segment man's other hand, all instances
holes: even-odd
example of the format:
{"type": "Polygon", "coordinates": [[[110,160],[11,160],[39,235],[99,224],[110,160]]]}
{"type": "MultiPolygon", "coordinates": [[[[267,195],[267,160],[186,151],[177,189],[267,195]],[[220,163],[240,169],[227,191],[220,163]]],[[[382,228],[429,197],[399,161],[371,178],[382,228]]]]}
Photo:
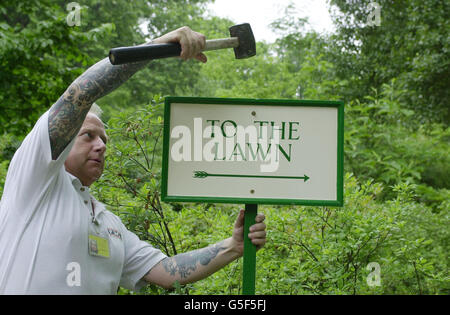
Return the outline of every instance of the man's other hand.
{"type": "MultiPolygon", "coordinates": [[[[250,226],[249,237],[252,243],[256,246],[257,250],[263,247],[266,242],[266,226],[264,222],[265,218],[264,214],[258,213],[255,218],[255,225],[250,226]]],[[[232,242],[233,246],[237,252],[241,255],[243,255],[244,247],[244,210],[240,210],[238,217],[235,222],[232,238],[232,242]]]]}

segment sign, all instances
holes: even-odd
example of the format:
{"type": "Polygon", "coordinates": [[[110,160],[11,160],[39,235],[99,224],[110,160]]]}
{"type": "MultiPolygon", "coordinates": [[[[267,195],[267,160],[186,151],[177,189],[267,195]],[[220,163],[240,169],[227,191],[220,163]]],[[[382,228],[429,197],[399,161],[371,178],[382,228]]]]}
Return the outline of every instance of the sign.
{"type": "Polygon", "coordinates": [[[343,206],[343,153],[344,115],[342,102],[328,101],[243,99],[167,97],[165,101],[162,189],[162,200],[168,202],[195,202],[257,204],[287,204],[333,206],[343,206]]]}

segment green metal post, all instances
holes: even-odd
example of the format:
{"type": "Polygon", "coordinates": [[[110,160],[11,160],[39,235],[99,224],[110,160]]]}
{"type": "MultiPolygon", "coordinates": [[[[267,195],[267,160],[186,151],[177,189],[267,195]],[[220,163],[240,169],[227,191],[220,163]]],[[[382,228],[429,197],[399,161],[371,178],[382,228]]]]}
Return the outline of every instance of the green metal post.
{"type": "Polygon", "coordinates": [[[250,226],[255,224],[255,219],[257,212],[257,204],[245,204],[244,229],[244,243],[243,266],[243,295],[255,295],[255,287],[256,265],[256,246],[252,244],[248,236],[250,226]]]}

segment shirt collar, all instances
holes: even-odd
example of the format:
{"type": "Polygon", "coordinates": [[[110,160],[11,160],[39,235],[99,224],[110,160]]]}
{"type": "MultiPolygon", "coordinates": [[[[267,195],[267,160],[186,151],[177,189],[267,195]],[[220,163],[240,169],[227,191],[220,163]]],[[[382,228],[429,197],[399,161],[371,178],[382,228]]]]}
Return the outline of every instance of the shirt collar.
{"type": "MultiPolygon", "coordinates": [[[[70,173],[66,171],[66,172],[71,180],[71,181],[73,185],[77,190],[81,188],[82,186],[82,184],[80,180],[76,177],[70,173]]],[[[85,188],[89,189],[88,187],[85,188]]]]}
{"type": "Polygon", "coordinates": [[[91,199],[94,204],[95,208],[95,216],[97,217],[99,213],[100,213],[106,210],[106,208],[104,204],[100,202],[94,197],[91,194],[91,199]]]}
{"type": "Polygon", "coordinates": [[[66,171],[76,191],[79,192],[82,187],[84,188],[86,192],[88,192],[91,199],[93,203],[94,203],[96,216],[101,212],[102,212],[107,209],[106,208],[104,204],[100,202],[94,197],[90,194],[90,192],[89,187],[85,186],[83,186],[80,180],[76,177],[70,173],[66,171]]]}

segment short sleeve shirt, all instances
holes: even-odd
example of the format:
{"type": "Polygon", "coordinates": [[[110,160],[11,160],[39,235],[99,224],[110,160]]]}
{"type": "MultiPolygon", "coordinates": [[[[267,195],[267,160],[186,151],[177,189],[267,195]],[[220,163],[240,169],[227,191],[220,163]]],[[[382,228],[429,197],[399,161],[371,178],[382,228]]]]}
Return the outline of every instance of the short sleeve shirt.
{"type": "Polygon", "coordinates": [[[167,256],[146,242],[142,241],[125,227],[120,218],[107,210],[104,205],[91,196],[88,187],[82,186],[81,182],[65,170],[64,163],[73,145],[74,139],[56,160],[52,161],[48,129],[48,111],[38,121],[31,132],[26,137],[11,161],[7,175],[2,198],[0,202],[0,294],[115,294],[119,286],[133,290],[139,290],[144,283],[141,279],[154,265],[167,256]]]}

